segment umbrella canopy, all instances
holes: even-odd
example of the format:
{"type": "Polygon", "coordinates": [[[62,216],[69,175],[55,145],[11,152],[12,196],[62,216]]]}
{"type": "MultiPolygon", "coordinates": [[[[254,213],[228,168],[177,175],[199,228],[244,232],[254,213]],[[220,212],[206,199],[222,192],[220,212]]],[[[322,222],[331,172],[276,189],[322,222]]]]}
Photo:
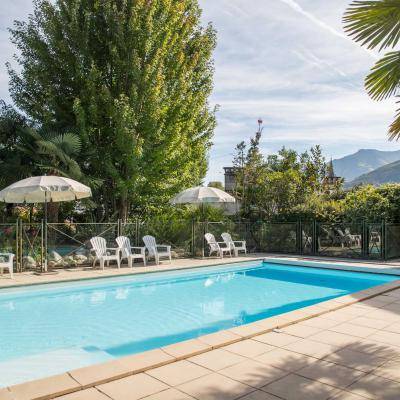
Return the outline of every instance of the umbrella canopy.
{"type": "Polygon", "coordinates": [[[206,187],[198,186],[183,191],[176,195],[171,201],[172,204],[194,204],[217,203],[235,203],[235,198],[229,194],[219,189],[211,187],[206,187]]]}
{"type": "Polygon", "coordinates": [[[78,182],[68,178],[56,176],[38,176],[24,179],[15,183],[0,191],[0,201],[8,203],[39,203],[52,202],[71,201],[89,197],[91,196],[91,189],[88,187],[78,182]]]}

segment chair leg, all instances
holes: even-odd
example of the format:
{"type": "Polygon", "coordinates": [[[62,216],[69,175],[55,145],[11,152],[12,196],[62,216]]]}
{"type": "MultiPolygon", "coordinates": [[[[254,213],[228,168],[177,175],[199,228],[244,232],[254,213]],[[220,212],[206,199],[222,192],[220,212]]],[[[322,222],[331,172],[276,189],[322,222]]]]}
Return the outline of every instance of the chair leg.
{"type": "Polygon", "coordinates": [[[102,257],[100,260],[100,267],[103,271],[105,269],[104,266],[104,260],[102,257]]]}
{"type": "Polygon", "coordinates": [[[119,258],[117,258],[117,263],[118,269],[120,269],[121,263],[121,262],[119,258]]]}
{"type": "Polygon", "coordinates": [[[133,261],[132,257],[128,257],[128,266],[129,268],[133,268],[133,261]]]}
{"type": "Polygon", "coordinates": [[[170,252],[169,257],[170,264],[172,264],[172,256],[170,252]]]}
{"type": "Polygon", "coordinates": [[[147,256],[143,256],[143,263],[145,267],[147,266],[146,257],[147,256]]]}

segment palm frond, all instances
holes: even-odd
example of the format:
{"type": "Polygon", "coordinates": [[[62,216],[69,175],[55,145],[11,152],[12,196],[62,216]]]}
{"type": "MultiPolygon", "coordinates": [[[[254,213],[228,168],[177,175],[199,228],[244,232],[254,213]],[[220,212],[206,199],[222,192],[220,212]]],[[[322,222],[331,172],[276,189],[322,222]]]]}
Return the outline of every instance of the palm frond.
{"type": "Polygon", "coordinates": [[[62,134],[56,136],[51,139],[52,142],[61,148],[66,153],[70,155],[73,155],[78,154],[81,150],[81,144],[82,146],[81,140],[79,136],[73,133],[69,132],[62,134]]]}
{"type": "Polygon", "coordinates": [[[367,90],[370,96],[375,100],[381,100],[396,94],[400,83],[400,52],[390,52],[377,62],[366,79],[365,84],[367,90]]]}
{"type": "Polygon", "coordinates": [[[368,45],[369,50],[380,46],[379,50],[389,47],[394,47],[398,42],[400,38],[400,2],[397,0],[354,0],[346,11],[343,18],[346,33],[353,37],[355,41],[360,42],[363,46],[368,45]]]}
{"type": "MultiPolygon", "coordinates": [[[[400,109],[398,109],[394,120],[390,126],[389,131],[389,139],[392,140],[398,140],[400,137],[400,109]]],[[[400,104],[400,100],[396,103],[400,104]]]]}

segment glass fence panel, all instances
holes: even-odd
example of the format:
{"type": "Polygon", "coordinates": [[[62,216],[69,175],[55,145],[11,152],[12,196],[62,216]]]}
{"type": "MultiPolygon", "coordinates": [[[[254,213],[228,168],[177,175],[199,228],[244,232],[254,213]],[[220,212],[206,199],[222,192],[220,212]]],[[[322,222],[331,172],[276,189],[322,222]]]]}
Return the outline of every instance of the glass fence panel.
{"type": "MultiPolygon", "coordinates": [[[[0,224],[0,253],[10,253],[16,256],[18,253],[17,246],[18,226],[15,222],[15,224],[0,224]]],[[[19,265],[17,257],[14,257],[14,264],[17,265],[16,271],[18,270],[19,265]]],[[[8,262],[8,258],[0,255],[0,261],[3,259],[8,262]]]]}
{"type": "Polygon", "coordinates": [[[382,258],[383,254],[383,223],[378,223],[376,224],[367,224],[367,239],[368,247],[367,245],[368,253],[368,259],[378,259],[382,258]]]}
{"type": "Polygon", "coordinates": [[[43,250],[43,225],[40,223],[20,223],[20,233],[19,237],[20,243],[20,261],[23,271],[32,270],[39,270],[42,266],[44,254],[43,250]]]}
{"type": "Polygon", "coordinates": [[[269,252],[288,253],[294,253],[298,252],[297,236],[298,224],[296,223],[270,223],[272,224],[265,223],[262,230],[262,242],[261,251],[269,252]]]}
{"type": "Polygon", "coordinates": [[[301,253],[307,255],[308,255],[312,254],[313,250],[313,223],[311,222],[301,222],[301,233],[300,231],[301,237],[301,253]]]}
{"type": "Polygon", "coordinates": [[[142,240],[143,236],[148,235],[154,236],[158,245],[171,245],[172,258],[178,258],[187,257],[192,255],[192,220],[179,220],[153,219],[146,221],[140,221],[138,228],[139,246],[145,246],[142,240]]]}
{"type": "Polygon", "coordinates": [[[317,239],[317,254],[324,256],[358,258],[362,256],[363,252],[363,224],[346,224],[348,223],[333,224],[317,223],[316,229],[317,239]]]}
{"type": "Polygon", "coordinates": [[[94,260],[90,242],[91,238],[97,236],[103,237],[107,242],[107,247],[112,248],[117,248],[115,240],[119,232],[118,223],[64,223],[47,223],[47,240],[48,268],[52,269],[57,268],[71,268],[79,266],[88,266],[92,264],[94,260]]]}
{"type": "Polygon", "coordinates": [[[388,223],[390,224],[386,224],[386,247],[385,245],[386,257],[388,259],[399,258],[400,256],[400,224],[396,224],[388,223]]]}

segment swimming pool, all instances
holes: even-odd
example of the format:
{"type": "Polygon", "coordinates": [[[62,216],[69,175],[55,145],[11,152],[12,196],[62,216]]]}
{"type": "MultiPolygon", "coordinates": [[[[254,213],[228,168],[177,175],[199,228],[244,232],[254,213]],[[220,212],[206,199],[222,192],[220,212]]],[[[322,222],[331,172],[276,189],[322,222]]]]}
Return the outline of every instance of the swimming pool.
{"type": "Polygon", "coordinates": [[[272,264],[259,261],[181,271],[176,271],[57,284],[52,284],[0,290],[0,387],[65,371],[136,353],[276,315],[398,279],[394,276],[272,264]]]}

